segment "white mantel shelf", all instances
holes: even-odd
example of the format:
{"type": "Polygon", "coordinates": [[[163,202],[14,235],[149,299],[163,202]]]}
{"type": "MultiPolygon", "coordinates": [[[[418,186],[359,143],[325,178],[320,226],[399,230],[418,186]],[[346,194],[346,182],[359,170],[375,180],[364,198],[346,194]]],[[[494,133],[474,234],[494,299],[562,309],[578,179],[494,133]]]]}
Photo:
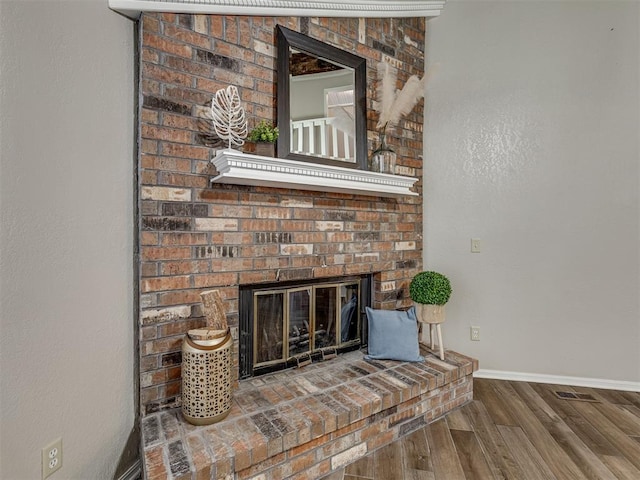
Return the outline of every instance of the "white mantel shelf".
{"type": "Polygon", "coordinates": [[[447,0],[341,0],[180,0],[109,0],[109,7],[131,18],[137,19],[141,12],[166,12],[200,14],[240,15],[261,16],[300,16],[323,17],[355,17],[359,18],[368,17],[388,18],[403,17],[431,17],[438,16],[447,0]]]}
{"type": "Polygon", "coordinates": [[[219,150],[211,161],[219,173],[210,182],[219,183],[308,190],[323,192],[345,193],[385,197],[417,196],[419,194],[411,190],[417,179],[415,178],[319,164],[247,154],[233,149],[219,150]]]}

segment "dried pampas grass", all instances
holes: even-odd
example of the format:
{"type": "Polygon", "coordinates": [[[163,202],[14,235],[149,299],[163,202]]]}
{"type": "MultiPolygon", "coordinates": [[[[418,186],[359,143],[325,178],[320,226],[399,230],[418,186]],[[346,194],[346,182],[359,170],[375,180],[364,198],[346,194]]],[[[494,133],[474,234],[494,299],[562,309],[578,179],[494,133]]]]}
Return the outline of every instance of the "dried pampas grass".
{"type": "Polygon", "coordinates": [[[409,113],[424,95],[427,81],[430,77],[432,73],[432,69],[421,79],[416,75],[411,76],[407,81],[401,91],[396,89],[397,77],[397,69],[393,67],[387,62],[380,62],[377,67],[378,79],[377,102],[374,102],[374,108],[379,114],[379,119],[376,128],[385,130],[387,126],[393,126],[397,124],[401,117],[409,113]]]}

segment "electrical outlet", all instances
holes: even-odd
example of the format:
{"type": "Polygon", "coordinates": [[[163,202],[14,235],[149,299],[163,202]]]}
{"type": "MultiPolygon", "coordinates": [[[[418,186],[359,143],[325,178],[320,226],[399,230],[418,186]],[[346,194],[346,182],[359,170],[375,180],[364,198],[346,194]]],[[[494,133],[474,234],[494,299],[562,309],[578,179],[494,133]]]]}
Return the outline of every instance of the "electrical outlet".
{"type": "Polygon", "coordinates": [[[470,337],[471,341],[480,341],[480,327],[475,326],[471,326],[473,327],[470,327],[470,337]]]}
{"type": "Polygon", "coordinates": [[[42,479],[44,480],[62,467],[62,438],[58,438],[42,449],[42,479]]]}

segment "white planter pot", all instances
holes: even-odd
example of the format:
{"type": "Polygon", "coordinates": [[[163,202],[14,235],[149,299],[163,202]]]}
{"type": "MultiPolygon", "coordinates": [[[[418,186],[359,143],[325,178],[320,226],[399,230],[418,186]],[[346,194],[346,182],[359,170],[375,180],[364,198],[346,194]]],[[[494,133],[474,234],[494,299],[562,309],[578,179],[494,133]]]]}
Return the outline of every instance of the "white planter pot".
{"type": "Polygon", "coordinates": [[[441,360],[444,360],[444,350],[441,329],[441,325],[445,320],[445,310],[444,305],[435,305],[419,304],[414,302],[417,318],[420,323],[420,329],[422,333],[419,340],[423,343],[426,344],[423,338],[424,334],[423,324],[429,326],[430,345],[431,351],[435,350],[435,337],[437,334],[439,349],[439,356],[441,360]]]}
{"type": "Polygon", "coordinates": [[[422,323],[435,324],[439,324],[445,322],[445,305],[436,305],[420,304],[414,302],[415,307],[418,320],[422,323]]]}

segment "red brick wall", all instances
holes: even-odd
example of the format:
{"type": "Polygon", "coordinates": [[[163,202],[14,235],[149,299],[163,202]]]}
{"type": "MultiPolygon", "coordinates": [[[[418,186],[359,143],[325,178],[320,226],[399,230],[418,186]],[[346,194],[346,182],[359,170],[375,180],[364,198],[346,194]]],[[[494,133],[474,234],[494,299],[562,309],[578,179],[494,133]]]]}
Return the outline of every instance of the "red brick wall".
{"type": "MultiPolygon", "coordinates": [[[[237,85],[251,126],[261,119],[276,120],[275,24],[282,25],[367,58],[368,145],[370,153],[375,147],[377,114],[372,110],[377,62],[387,59],[399,68],[399,81],[403,83],[411,74],[423,75],[425,19],[357,19],[275,18],[203,15],[144,14],[141,20],[140,83],[141,106],[140,115],[140,271],[140,353],[141,402],[143,414],[180,404],[180,348],[185,331],[203,325],[198,293],[206,289],[219,289],[228,308],[228,319],[237,342],[238,285],[275,281],[279,270],[279,280],[374,273],[375,307],[391,309],[409,305],[408,282],[422,266],[422,196],[395,199],[366,196],[208,183],[215,170],[210,162],[213,152],[198,128],[197,108],[210,102],[215,91],[231,84],[237,85]]],[[[398,154],[397,174],[422,178],[422,101],[387,138],[398,154]]]]}

